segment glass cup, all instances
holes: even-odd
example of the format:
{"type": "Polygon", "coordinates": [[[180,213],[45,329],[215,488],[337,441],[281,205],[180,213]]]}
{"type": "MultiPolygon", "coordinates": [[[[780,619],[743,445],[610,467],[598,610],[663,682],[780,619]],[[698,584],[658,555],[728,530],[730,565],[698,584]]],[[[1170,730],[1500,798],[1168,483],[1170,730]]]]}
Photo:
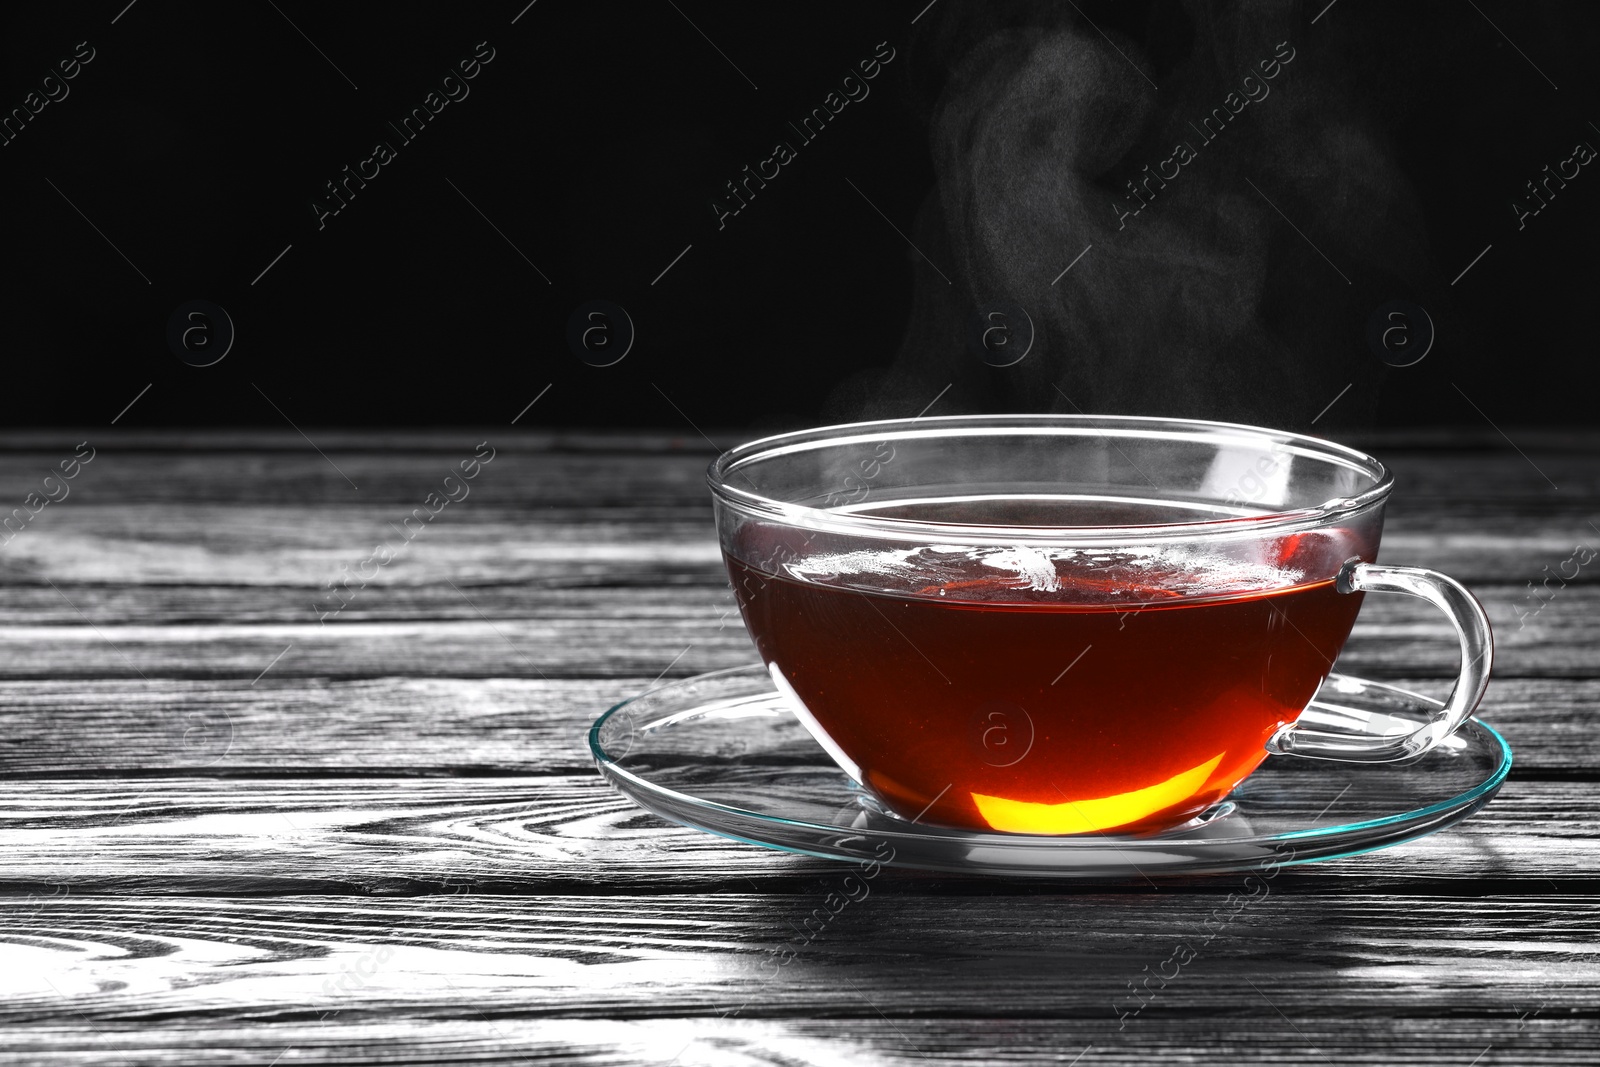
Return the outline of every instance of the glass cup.
{"type": "Polygon", "coordinates": [[[1137,417],[1026,415],[911,419],[836,426],[770,437],[725,452],[709,468],[720,544],[746,626],[777,688],[822,747],[885,811],[904,819],[980,830],[1053,834],[1158,831],[1191,821],[1222,800],[1271,753],[1363,762],[1399,761],[1428,751],[1468,719],[1486,688],[1493,656],[1489,623],[1478,601],[1458,582],[1434,571],[1375,563],[1392,476],[1380,462],[1357,451],[1312,437],[1235,424],[1137,417]],[[1335,722],[1301,716],[1344,646],[1365,591],[1394,591],[1424,598],[1444,611],[1459,635],[1463,664],[1449,700],[1426,725],[1398,730],[1388,717],[1335,722]]]}

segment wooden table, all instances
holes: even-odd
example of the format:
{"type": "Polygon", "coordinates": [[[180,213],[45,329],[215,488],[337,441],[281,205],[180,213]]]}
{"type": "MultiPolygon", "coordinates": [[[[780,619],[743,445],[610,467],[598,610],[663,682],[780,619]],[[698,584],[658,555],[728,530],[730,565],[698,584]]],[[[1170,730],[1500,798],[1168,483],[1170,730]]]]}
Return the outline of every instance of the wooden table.
{"type": "MultiPolygon", "coordinates": [[[[1539,607],[1526,585],[1600,537],[1600,434],[1512,432],[1520,453],[1488,430],[1363,440],[1398,472],[1382,559],[1438,567],[1471,584],[1495,621],[1499,657],[1483,716],[1511,738],[1517,763],[1499,798],[1465,825],[1389,851],[1286,870],[1139,1014],[1122,1025],[1112,1004],[1241,885],[1236,877],[1089,885],[1020,883],[889,870],[772,978],[768,962],[848,869],[664,825],[606,788],[588,759],[585,727],[610,704],[668,678],[753,661],[718,559],[701,471],[712,453],[703,439],[524,432],[365,434],[297,433],[29,432],[0,437],[0,509],[20,506],[86,438],[94,458],[0,550],[7,590],[1,663],[2,1058],[21,1063],[545,1062],[695,1064],[1263,1062],[1484,1064],[1600,1062],[1595,704],[1600,695],[1596,560],[1539,607]],[[404,522],[486,438],[494,458],[428,522],[404,522]],[[326,587],[347,566],[354,577],[336,614],[326,587]]],[[[1344,659],[1345,669],[1441,694],[1455,669],[1454,639],[1426,604],[1371,597],[1344,659]]]]}

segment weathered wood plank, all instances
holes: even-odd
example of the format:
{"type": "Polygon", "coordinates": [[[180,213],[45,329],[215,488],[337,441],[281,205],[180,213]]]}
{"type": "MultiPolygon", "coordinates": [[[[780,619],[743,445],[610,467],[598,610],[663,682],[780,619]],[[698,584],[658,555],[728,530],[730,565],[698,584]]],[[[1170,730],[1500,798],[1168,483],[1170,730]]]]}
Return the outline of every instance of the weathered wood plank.
{"type": "MultiPolygon", "coordinates": [[[[399,428],[302,425],[324,451],[450,451],[464,439],[478,441],[491,434],[508,449],[523,451],[697,451],[709,454],[736,443],[807,426],[769,424],[728,426],[701,424],[716,446],[686,425],[598,429],[541,427],[535,414],[516,425],[500,422],[457,428],[399,428]]],[[[0,452],[55,450],[92,436],[119,450],[308,452],[305,438],[284,427],[142,427],[125,423],[115,428],[97,424],[78,427],[17,427],[0,429],[0,452]]],[[[1527,452],[1600,452],[1600,430],[1578,425],[1501,425],[1501,430],[1482,421],[1455,424],[1343,429],[1333,435],[1311,434],[1361,449],[1454,454],[1467,452],[1508,453],[1507,434],[1527,452]]]]}
{"type": "MultiPolygon", "coordinates": [[[[725,582],[707,500],[651,506],[521,508],[477,503],[471,496],[420,530],[401,528],[409,512],[396,508],[349,505],[79,504],[74,498],[46,510],[0,549],[0,584],[13,587],[7,609],[25,618],[62,609],[47,584],[149,588],[155,610],[219,613],[215,589],[237,598],[246,589],[245,611],[271,611],[282,600],[303,613],[309,594],[340,578],[343,568],[370,575],[365,598],[406,595],[405,611],[451,606],[447,581],[486,587],[641,585],[725,582]],[[388,544],[396,558],[380,568],[360,564],[388,544]]],[[[1577,547],[1600,548],[1600,530],[1589,525],[1600,509],[1539,517],[1500,511],[1468,518],[1442,508],[1415,507],[1390,519],[1380,558],[1387,563],[1431,566],[1473,584],[1509,583],[1521,588],[1550,576],[1594,585],[1600,564],[1566,563],[1577,547]]]]}
{"type": "Polygon", "coordinates": [[[49,776],[99,772],[342,774],[535,773],[587,771],[593,764],[587,748],[587,727],[607,708],[652,686],[649,675],[608,679],[524,679],[390,678],[343,681],[268,679],[260,682],[196,680],[55,680],[0,683],[0,776],[49,776]]]}
{"type": "Polygon", "coordinates": [[[321,897],[171,901],[64,897],[0,899],[7,1048],[88,1054],[122,1048],[153,1057],[210,1029],[207,1049],[249,1042],[263,1065],[304,1040],[311,1060],[359,1037],[416,1057],[469,1042],[492,1061],[531,1042],[552,1055],[608,1055],[624,1044],[656,1062],[833,1063],[866,1055],[894,1062],[1066,1062],[1093,1046],[1091,1062],[1132,1063],[1137,1056],[1229,1051],[1229,1063],[1292,1050],[1341,1062],[1382,1062],[1428,1034],[1445,1050],[1507,1062],[1563,1062],[1559,1054],[1599,1048],[1593,988],[1600,975],[1600,914],[1594,901],[1572,897],[1412,898],[1402,907],[1385,895],[1323,895],[1279,883],[1242,908],[1205,893],[960,896],[897,892],[882,874],[836,910],[824,903],[842,880],[824,880],[799,897],[729,892],[712,897],[442,897],[366,901],[321,897]],[[818,1017],[830,1018],[833,1036],[793,1045],[781,1035],[818,1017]],[[714,1058],[718,1036],[731,1037],[734,1059],[714,1058]],[[637,1020],[618,1036],[611,1020],[637,1020]]]}
{"type": "Polygon", "coordinates": [[[753,649],[734,613],[718,618],[732,595],[718,590],[701,593],[694,617],[685,619],[686,606],[664,593],[642,598],[635,590],[600,599],[588,593],[571,599],[569,611],[546,610],[534,618],[488,620],[466,606],[466,617],[448,621],[276,625],[72,626],[0,628],[0,678],[104,677],[255,677],[270,669],[272,676],[354,677],[398,674],[475,677],[567,677],[653,674],[665,670],[680,653],[675,673],[734,667],[753,660],[753,649]]]}
{"type": "MultiPolygon", "coordinates": [[[[80,589],[50,589],[70,616],[63,625],[0,626],[0,679],[83,677],[256,677],[286,648],[293,648],[271,667],[272,676],[358,677],[402,674],[469,677],[547,677],[653,675],[683,654],[672,670],[678,675],[751,663],[755,657],[727,586],[551,588],[501,589],[491,598],[492,615],[473,586],[457,586],[446,618],[358,622],[356,605],[323,623],[307,607],[299,622],[251,625],[238,622],[116,625],[114,602],[104,611],[80,589]]],[[[1600,677],[1600,584],[1564,588],[1545,606],[1514,586],[1490,586],[1479,590],[1495,628],[1498,677],[1600,677]]],[[[1459,652],[1447,623],[1432,607],[1413,597],[1370,595],[1341,661],[1345,670],[1377,676],[1454,676],[1459,652]]],[[[376,591],[364,610],[378,615],[376,591]]]]}
{"type": "MultiPolygon", "coordinates": [[[[0,515],[21,504],[29,492],[50,492],[63,499],[44,508],[37,520],[42,527],[52,509],[111,504],[388,505],[397,524],[432,492],[445,493],[444,477],[457,474],[460,462],[474,459],[481,439],[463,436],[454,452],[360,451],[319,454],[314,451],[209,451],[202,448],[170,452],[98,450],[62,489],[41,485],[75,451],[10,453],[0,457],[0,504],[0,515]]],[[[500,452],[491,440],[492,457],[443,512],[488,502],[517,507],[681,504],[710,501],[704,474],[712,452],[500,452]]]]}
{"type": "Polygon", "coordinates": [[[1427,1019],[1329,1013],[1282,1016],[1257,999],[1228,1011],[1151,1019],[1120,1033],[1107,1024],[1067,1018],[884,1018],[863,998],[831,1018],[773,1019],[655,1017],[554,1019],[510,1011],[471,1013],[463,1007],[436,1017],[405,1016],[388,1023],[354,1011],[321,1013],[309,1021],[286,1012],[244,1025],[154,1015],[127,1022],[99,1019],[92,1029],[80,1018],[7,1027],[8,1062],[44,1065],[116,1064],[144,1067],[199,1063],[262,1067],[311,1063],[520,1065],[554,1063],[601,1067],[646,1063],[690,1067],[838,1067],[842,1063],[892,1067],[993,1064],[1009,1067],[1148,1067],[1152,1064],[1207,1065],[1313,1063],[1466,1067],[1476,1058],[1485,1067],[1591,1067],[1600,1055],[1600,1039],[1589,1013],[1534,1003],[1481,1016],[1455,1013],[1427,1019]]]}
{"type": "MultiPolygon", "coordinates": [[[[307,436],[326,452],[372,452],[453,453],[463,445],[493,437],[496,447],[509,451],[537,453],[582,452],[617,453],[676,452],[715,455],[715,448],[690,428],[627,429],[542,428],[533,415],[516,426],[506,422],[455,428],[402,428],[301,425],[306,437],[287,427],[141,427],[137,426],[19,427],[0,429],[0,453],[56,452],[89,438],[99,447],[119,452],[186,453],[261,452],[313,454],[307,436]]],[[[1557,449],[1600,450],[1600,435],[1574,428],[1555,434],[1548,428],[1528,427],[1518,433],[1530,434],[1529,441],[1557,449]]],[[[1464,427],[1462,442],[1504,447],[1501,439],[1473,435],[1464,427]]],[[[726,447],[746,431],[718,427],[715,436],[726,447]]],[[[1417,448],[1433,442],[1432,436],[1417,436],[1417,448]]],[[[1410,437],[1383,438],[1403,445],[1410,437]]]]}
{"type": "MultiPolygon", "coordinates": [[[[584,886],[608,892],[723,887],[747,877],[790,879],[841,866],[777,852],[662,823],[609,789],[594,773],[487,778],[257,779],[149,778],[12,781],[0,784],[0,884],[31,886],[59,882],[80,891],[135,894],[300,892],[417,893],[458,885],[512,891],[584,886]]],[[[1301,877],[1346,885],[1396,882],[1471,885],[1484,880],[1541,884],[1547,878],[1591,880],[1600,864],[1600,841],[1592,830],[1600,786],[1586,781],[1512,780],[1483,812],[1448,831],[1372,855],[1308,865],[1301,877]]],[[[956,879],[907,871],[895,877],[949,884],[956,879]]]]}
{"type": "MultiPolygon", "coordinates": [[[[592,764],[587,747],[587,728],[603,710],[652,686],[652,676],[568,679],[508,678],[383,678],[340,680],[270,676],[255,684],[243,679],[85,679],[0,682],[0,777],[60,777],[94,773],[291,775],[520,774],[587,771],[592,764]]],[[[1493,681],[1482,716],[1511,740],[1517,777],[1591,773],[1600,767],[1600,733],[1589,725],[1600,702],[1600,680],[1508,679],[1493,681]]],[[[1401,678],[1395,683],[1418,691],[1441,690],[1439,679],[1401,678]]]]}
{"type": "Polygon", "coordinates": [[[218,613],[217,594],[231,597],[243,611],[290,610],[304,617],[314,596],[331,602],[328,585],[344,579],[357,603],[390,593],[415,598],[414,611],[459,606],[459,597],[447,584],[502,587],[681,584],[726,582],[708,507],[618,508],[615,517],[598,508],[539,511],[483,507],[471,509],[471,497],[459,512],[447,507],[430,525],[401,528],[407,513],[394,509],[341,507],[254,507],[205,504],[88,506],[42,511],[37,522],[0,547],[0,583],[15,589],[26,599],[6,608],[11,619],[66,607],[47,583],[121,588],[131,608],[144,596],[181,611],[218,613]],[[374,557],[379,545],[387,545],[393,558],[380,566],[374,557]]]}
{"type": "MultiPolygon", "coordinates": [[[[456,447],[374,449],[362,446],[314,451],[287,430],[284,450],[218,448],[201,436],[188,447],[164,452],[114,446],[111,436],[87,435],[95,455],[70,484],[70,494],[60,505],[146,502],[403,504],[406,514],[485,439],[495,451],[493,461],[472,484],[469,500],[573,505],[695,502],[708,499],[703,472],[716,453],[703,443],[682,439],[673,450],[635,449],[624,436],[616,446],[566,450],[499,448],[516,437],[458,435],[456,447]]],[[[1376,453],[1396,474],[1395,502],[1429,499],[1462,502],[1486,510],[1497,505],[1540,514],[1600,500],[1600,450],[1590,448],[1543,451],[1532,455],[1538,469],[1511,449],[1421,451],[1381,448],[1376,453]]],[[[21,502],[63,460],[73,457],[77,438],[59,448],[0,453],[0,501],[21,502]]]]}

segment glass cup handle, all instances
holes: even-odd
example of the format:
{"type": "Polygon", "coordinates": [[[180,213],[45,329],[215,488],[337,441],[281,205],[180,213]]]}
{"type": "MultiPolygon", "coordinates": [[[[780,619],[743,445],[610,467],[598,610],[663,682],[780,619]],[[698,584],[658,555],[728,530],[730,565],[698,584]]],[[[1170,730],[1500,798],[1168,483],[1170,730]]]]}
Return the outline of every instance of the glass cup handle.
{"type": "Polygon", "coordinates": [[[1300,720],[1283,726],[1266,745],[1270,753],[1357,762],[1390,762],[1423,754],[1456,731],[1476,709],[1486,689],[1492,666],[1492,636],[1489,620],[1477,599],[1456,580],[1437,572],[1421,568],[1377,565],[1351,558],[1342,566],[1335,584],[1339,593],[1362,591],[1392,591],[1420,597],[1440,608],[1453,623],[1459,639],[1462,659],[1459,675],[1447,701],[1423,727],[1405,733],[1345,732],[1320,730],[1300,720]]]}

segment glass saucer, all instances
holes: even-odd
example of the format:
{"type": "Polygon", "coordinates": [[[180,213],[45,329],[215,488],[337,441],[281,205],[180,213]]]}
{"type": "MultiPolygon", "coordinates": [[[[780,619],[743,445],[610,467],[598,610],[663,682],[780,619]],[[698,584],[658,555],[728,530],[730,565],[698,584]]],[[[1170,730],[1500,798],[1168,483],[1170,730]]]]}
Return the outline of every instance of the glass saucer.
{"type": "MultiPolygon", "coordinates": [[[[754,665],[704,674],[660,687],[609,709],[590,729],[590,746],[603,777],[642,807],[665,819],[747,843],[834,860],[867,861],[953,873],[1074,879],[1230,872],[1354,855],[1424,836],[1464,819],[1489,803],[1513,762],[1510,747],[1497,731],[1475,717],[1433,751],[1400,763],[1360,764],[1271,755],[1228,799],[1181,827],[1147,835],[1042,835],[975,831],[915,823],[885,812],[830,759],[784,703],[763,666],[754,665]]],[[[1408,732],[1428,718],[1438,701],[1392,686],[1333,673],[1301,718],[1325,730],[1408,732]]]]}

